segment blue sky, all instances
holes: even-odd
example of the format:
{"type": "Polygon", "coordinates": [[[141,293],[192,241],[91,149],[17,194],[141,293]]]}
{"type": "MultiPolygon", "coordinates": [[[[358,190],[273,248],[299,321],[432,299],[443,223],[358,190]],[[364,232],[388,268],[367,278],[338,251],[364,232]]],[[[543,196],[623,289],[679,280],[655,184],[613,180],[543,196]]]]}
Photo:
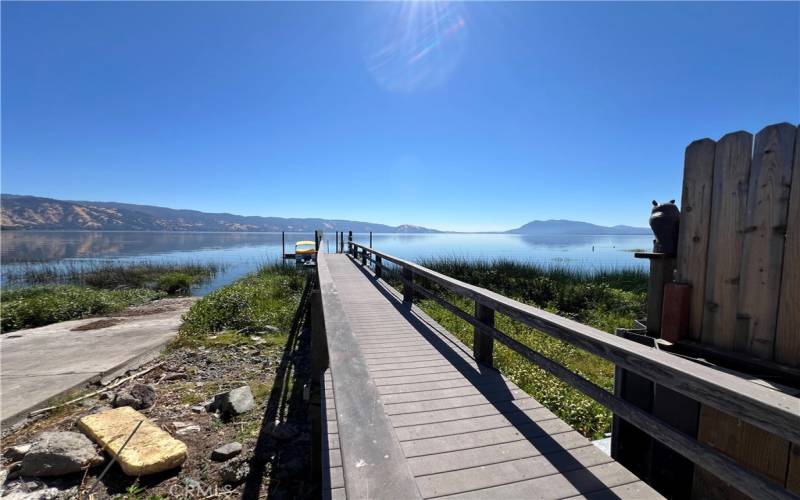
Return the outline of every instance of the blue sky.
{"type": "Polygon", "coordinates": [[[55,3],[2,3],[2,192],[70,199],[116,201],[255,215],[343,218],[461,230],[510,229],[533,219],[566,218],[605,224],[647,225],[650,199],[679,198],[684,146],[693,140],[743,129],[755,132],[771,122],[800,122],[800,3],[55,3]]]}

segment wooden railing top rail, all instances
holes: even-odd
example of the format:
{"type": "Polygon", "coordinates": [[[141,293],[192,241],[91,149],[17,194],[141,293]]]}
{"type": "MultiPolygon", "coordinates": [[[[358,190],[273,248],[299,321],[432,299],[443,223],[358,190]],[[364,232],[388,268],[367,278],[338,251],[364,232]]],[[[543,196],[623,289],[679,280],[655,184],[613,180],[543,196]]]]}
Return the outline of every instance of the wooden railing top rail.
{"type": "Polygon", "coordinates": [[[411,262],[354,242],[349,242],[355,247],[398,265],[447,289],[558,339],[590,352],[655,382],[796,443],[800,443],[800,399],[760,385],[738,376],[624,339],[501,295],[486,289],[458,280],[411,262]]]}

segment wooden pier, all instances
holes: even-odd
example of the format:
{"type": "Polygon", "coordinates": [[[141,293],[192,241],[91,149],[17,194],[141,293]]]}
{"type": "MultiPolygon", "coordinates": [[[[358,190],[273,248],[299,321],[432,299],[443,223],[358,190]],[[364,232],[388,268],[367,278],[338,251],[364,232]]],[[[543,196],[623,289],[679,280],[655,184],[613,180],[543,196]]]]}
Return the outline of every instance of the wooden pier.
{"type": "Polygon", "coordinates": [[[729,143],[748,139],[745,133],[729,134],[720,140],[713,155],[713,140],[696,141],[687,148],[682,207],[687,216],[681,224],[677,255],[651,254],[652,268],[646,328],[612,335],[401,259],[336,233],[336,254],[319,247],[310,312],[315,383],[311,391],[312,404],[317,404],[317,470],[325,498],[369,499],[446,498],[656,498],[800,498],[800,306],[797,301],[800,284],[800,128],[780,123],[759,132],[752,151],[745,145],[737,155],[726,153],[729,143]],[[493,345],[497,342],[609,409],[614,415],[611,458],[493,368],[493,345]],[[617,367],[613,394],[495,328],[496,313],[611,362],[617,367]],[[413,304],[416,299],[432,300],[474,328],[473,348],[469,348],[413,304]],[[449,294],[475,302],[473,314],[446,300],[449,294]],[[731,161],[750,167],[752,153],[753,174],[742,177],[731,161]],[[732,238],[742,239],[735,245],[710,252],[732,238]],[[748,291],[757,284],[769,297],[748,291]],[[738,276],[753,283],[741,287],[738,276]],[[727,300],[716,298],[724,288],[727,300]]]}

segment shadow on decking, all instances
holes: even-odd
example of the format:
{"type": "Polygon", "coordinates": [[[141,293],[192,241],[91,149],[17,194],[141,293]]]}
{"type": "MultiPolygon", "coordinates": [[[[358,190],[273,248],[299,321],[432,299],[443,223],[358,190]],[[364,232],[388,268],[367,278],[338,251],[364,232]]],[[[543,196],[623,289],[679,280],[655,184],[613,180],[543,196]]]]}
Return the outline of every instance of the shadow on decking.
{"type": "Polygon", "coordinates": [[[310,385],[311,375],[311,332],[305,321],[311,286],[307,283],[299,306],[295,314],[281,360],[277,369],[258,437],[242,492],[242,498],[246,499],[263,497],[295,499],[316,498],[319,494],[309,480],[307,472],[311,467],[311,431],[308,419],[309,405],[303,398],[304,386],[310,385]],[[276,439],[272,432],[276,421],[292,430],[293,434],[287,439],[276,439]],[[268,478],[268,484],[264,490],[265,478],[268,478]]]}
{"type": "MultiPolygon", "coordinates": [[[[461,357],[465,353],[470,360],[474,360],[472,353],[445,337],[440,331],[446,331],[438,325],[434,326],[412,311],[410,303],[404,303],[394,290],[390,288],[363,267],[354,263],[376,288],[414,328],[418,333],[465,377],[508,422],[512,426],[541,452],[541,458],[548,460],[553,467],[582,494],[606,490],[604,498],[617,498],[602,480],[593,474],[571,454],[573,450],[566,449],[523,411],[515,407],[512,402],[515,398],[499,371],[476,362],[477,368],[461,357]],[[585,474],[568,474],[582,470],[585,474]]],[[[609,456],[608,462],[614,462],[609,456]]]]}

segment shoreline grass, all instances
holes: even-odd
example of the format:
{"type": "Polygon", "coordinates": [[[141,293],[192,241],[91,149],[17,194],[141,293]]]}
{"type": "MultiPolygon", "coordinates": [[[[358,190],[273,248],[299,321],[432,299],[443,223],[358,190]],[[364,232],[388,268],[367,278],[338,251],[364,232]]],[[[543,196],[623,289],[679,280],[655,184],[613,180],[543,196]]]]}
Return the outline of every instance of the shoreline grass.
{"type": "Polygon", "coordinates": [[[184,296],[190,293],[191,287],[211,279],[221,267],[213,264],[189,264],[141,262],[129,263],[108,261],[79,265],[33,265],[15,271],[10,279],[19,286],[7,287],[5,283],[0,291],[0,306],[2,313],[0,324],[0,334],[22,329],[38,327],[58,322],[116,313],[130,306],[138,305],[169,296],[184,296]]]}
{"type": "Polygon", "coordinates": [[[277,262],[265,264],[255,272],[210,293],[194,304],[184,317],[184,322],[179,332],[178,342],[204,342],[209,335],[232,331],[241,334],[263,333],[284,334],[289,331],[294,314],[299,305],[307,278],[306,271],[277,262]]]}
{"type": "MultiPolygon", "coordinates": [[[[420,264],[433,270],[592,326],[612,334],[615,328],[633,326],[634,320],[643,316],[646,302],[647,272],[633,269],[611,269],[589,272],[576,269],[548,267],[504,260],[485,261],[456,258],[424,259],[420,264]]],[[[612,415],[610,411],[501,344],[495,343],[494,366],[521,388],[585,436],[594,439],[600,438],[610,430],[612,415]]],[[[496,328],[609,391],[614,391],[614,364],[546,335],[500,314],[496,314],[496,328]]],[[[469,347],[473,342],[473,327],[431,300],[419,300],[419,306],[469,347]]],[[[474,303],[427,282],[423,286],[432,289],[465,312],[474,313],[474,303]]]]}
{"type": "Polygon", "coordinates": [[[59,322],[118,312],[130,306],[139,305],[168,296],[165,292],[147,289],[106,290],[83,286],[69,285],[41,285],[0,292],[0,306],[2,310],[0,321],[0,334],[27,328],[33,328],[59,322]]]}
{"type": "Polygon", "coordinates": [[[28,263],[17,267],[5,273],[4,279],[9,285],[26,286],[61,284],[70,285],[83,285],[105,289],[138,288],[165,289],[169,284],[186,283],[190,286],[205,282],[222,270],[223,266],[212,263],[140,261],[119,261],[94,260],[90,261],[71,261],[59,263],[28,263]]]}

